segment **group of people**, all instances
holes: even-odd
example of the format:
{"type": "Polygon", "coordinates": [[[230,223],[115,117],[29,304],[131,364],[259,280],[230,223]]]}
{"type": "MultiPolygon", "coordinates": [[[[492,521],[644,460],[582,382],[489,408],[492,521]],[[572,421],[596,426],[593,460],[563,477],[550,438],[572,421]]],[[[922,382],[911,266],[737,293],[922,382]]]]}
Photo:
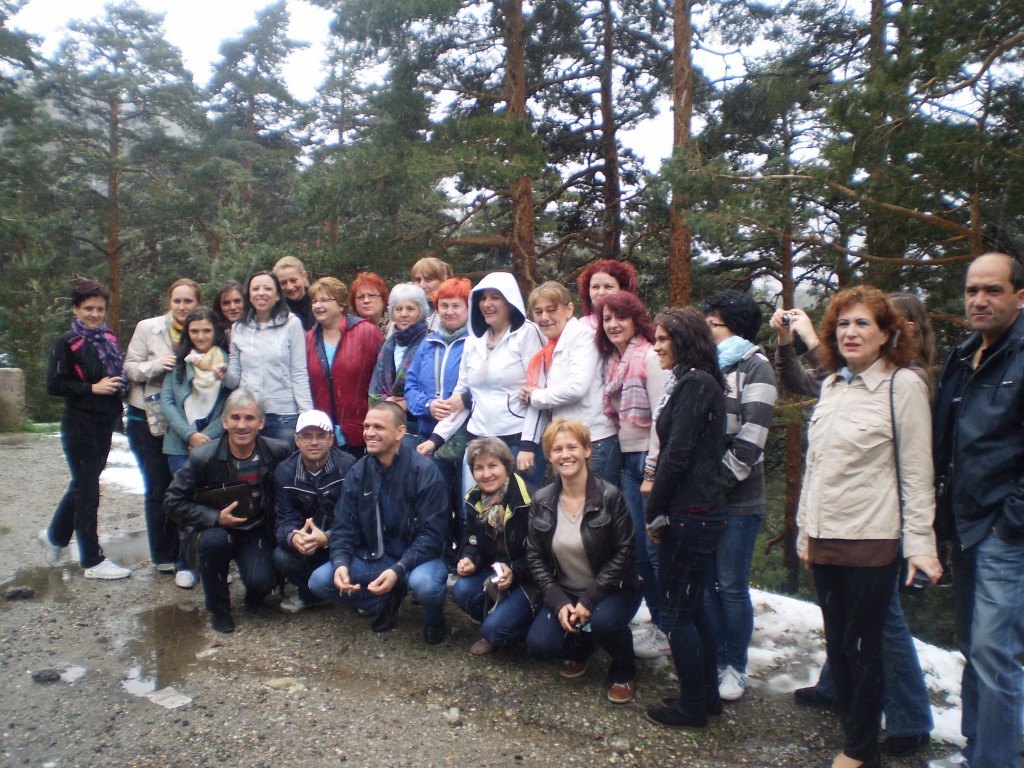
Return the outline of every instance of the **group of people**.
{"type": "MultiPolygon", "coordinates": [[[[644,646],[671,653],[680,693],[646,709],[648,718],[663,725],[700,727],[745,693],[753,618],[748,576],[764,509],[764,451],[777,393],[775,369],[757,342],[763,312],[748,294],[728,289],[695,308],[669,308],[653,318],[637,295],[637,273],[628,263],[604,259],[579,275],[580,318],[567,287],[551,280],[524,297],[511,273],[491,272],[474,285],[436,258],[421,259],[412,269],[413,281],[390,288],[373,273],[361,273],[349,287],[329,276],[311,283],[301,262],[289,256],[269,270],[221,287],[208,309],[195,282],[183,278],[170,286],[168,313],[139,323],[124,356],[103,321],[109,294],[101,284],[82,280],[73,289],[73,329],[58,340],[51,357],[48,390],[66,400],[61,436],[73,480],[40,540],[54,565],[74,532],[87,578],[124,579],[131,571],[105,559],[96,534],[99,476],[127,393],[127,432],[146,483],[146,517],[153,563],[185,589],[201,582],[214,630],[234,630],[227,571],[235,560],[249,609],[257,609],[283,578],[297,590],[279,604],[289,614],[333,601],[368,615],[374,632],[391,630],[408,591],[422,606],[426,643],[443,642],[449,575],[454,603],[481,626],[473,656],[522,641],[535,658],[559,660],[563,678],[582,677],[598,646],[609,655],[607,699],[618,704],[635,699],[636,657],[644,646]],[[630,626],[643,603],[652,622],[630,626]]],[[[810,421],[797,550],[813,575],[823,613],[828,663],[817,686],[795,692],[799,703],[839,705],[846,740],[834,768],[879,765],[881,752],[904,755],[927,744],[932,721],[919,665],[896,595],[898,587],[941,578],[936,541],[955,541],[958,635],[968,661],[964,683],[965,764],[979,768],[1019,766],[1021,699],[1019,582],[992,584],[1024,540],[1019,498],[1018,377],[1018,304],[1024,300],[1024,267],[994,253],[975,260],[967,275],[968,320],[977,333],[947,361],[936,388],[934,462],[930,398],[933,345],[921,302],[862,286],[834,295],[818,333],[802,311],[783,308],[770,319],[779,339],[775,363],[786,389],[818,398],[810,421]],[[993,757],[1015,737],[1017,757],[993,757]],[[884,704],[888,738],[877,742],[884,704]]]]}

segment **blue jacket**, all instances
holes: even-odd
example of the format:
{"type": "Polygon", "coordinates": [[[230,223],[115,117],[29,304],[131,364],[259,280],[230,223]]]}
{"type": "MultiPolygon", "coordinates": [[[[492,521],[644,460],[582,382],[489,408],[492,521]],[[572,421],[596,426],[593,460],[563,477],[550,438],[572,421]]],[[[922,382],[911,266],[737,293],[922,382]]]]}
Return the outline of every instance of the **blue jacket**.
{"type": "Polygon", "coordinates": [[[325,532],[329,531],[333,523],[335,507],[341,495],[345,475],[355,462],[355,457],[333,446],[321,473],[315,477],[305,466],[300,453],[296,452],[279,464],[274,472],[275,504],[275,538],[281,547],[290,549],[290,534],[303,527],[306,519],[312,518],[314,525],[325,532]]]}
{"type": "MultiPolygon", "coordinates": [[[[161,394],[161,411],[167,423],[167,431],[164,436],[162,450],[165,455],[188,456],[188,438],[197,431],[196,424],[188,422],[184,410],[184,400],[190,395],[195,371],[192,363],[186,362],[184,380],[179,383],[177,370],[169,371],[164,377],[161,394]]],[[[217,440],[224,432],[221,418],[225,401],[229,391],[222,386],[217,400],[207,419],[206,427],[200,431],[212,441],[217,440]]]]}
{"type": "Polygon", "coordinates": [[[329,533],[331,562],[336,569],[341,566],[350,567],[353,557],[374,561],[386,554],[398,561],[393,567],[403,580],[418,565],[441,556],[448,537],[448,499],[447,488],[433,460],[403,446],[395,456],[390,467],[385,469],[373,455],[367,455],[358,460],[346,475],[342,494],[335,509],[334,521],[329,533]],[[381,491],[387,491],[392,514],[386,519],[380,503],[381,491]]]}
{"type": "Polygon", "coordinates": [[[981,341],[980,334],[975,333],[950,353],[939,376],[934,407],[933,434],[933,452],[936,480],[936,527],[939,540],[951,540],[954,526],[958,542],[966,549],[979,542],[993,530],[1004,540],[1024,538],[1024,374],[1024,315],[1023,311],[1000,339],[985,352],[976,370],[972,368],[972,359],[981,341]]]}
{"type": "Polygon", "coordinates": [[[431,435],[437,422],[429,414],[429,404],[438,397],[445,399],[450,397],[458,380],[459,371],[464,343],[467,337],[465,333],[447,345],[439,333],[435,332],[426,337],[418,348],[412,364],[408,372],[405,387],[405,396],[408,408],[408,413],[418,418],[418,429],[417,434],[425,436],[431,435]]]}

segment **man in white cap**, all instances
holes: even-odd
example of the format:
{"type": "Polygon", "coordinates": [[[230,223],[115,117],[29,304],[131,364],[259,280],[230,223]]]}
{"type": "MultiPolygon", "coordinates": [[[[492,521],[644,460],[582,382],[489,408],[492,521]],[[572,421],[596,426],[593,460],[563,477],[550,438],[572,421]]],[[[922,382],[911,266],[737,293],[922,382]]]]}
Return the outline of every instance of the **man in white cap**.
{"type": "Polygon", "coordinates": [[[315,569],[329,560],[329,531],[333,521],[335,506],[341,494],[345,475],[355,461],[354,457],[334,446],[334,428],[327,414],[318,410],[309,410],[299,415],[294,438],[298,452],[279,464],[274,473],[276,518],[275,527],[276,546],[273,555],[276,568],[289,582],[297,587],[297,593],[280,602],[280,609],[286,613],[294,613],[323,603],[309,590],[308,579],[315,569]]]}

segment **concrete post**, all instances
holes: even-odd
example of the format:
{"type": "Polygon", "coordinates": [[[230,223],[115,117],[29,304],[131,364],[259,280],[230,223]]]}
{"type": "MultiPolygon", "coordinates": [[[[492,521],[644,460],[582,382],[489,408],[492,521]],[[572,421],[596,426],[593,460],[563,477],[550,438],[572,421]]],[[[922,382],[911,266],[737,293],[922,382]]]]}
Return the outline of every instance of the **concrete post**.
{"type": "Polygon", "coordinates": [[[12,432],[21,430],[26,416],[25,385],[23,370],[16,368],[0,368],[0,432],[12,432]]]}

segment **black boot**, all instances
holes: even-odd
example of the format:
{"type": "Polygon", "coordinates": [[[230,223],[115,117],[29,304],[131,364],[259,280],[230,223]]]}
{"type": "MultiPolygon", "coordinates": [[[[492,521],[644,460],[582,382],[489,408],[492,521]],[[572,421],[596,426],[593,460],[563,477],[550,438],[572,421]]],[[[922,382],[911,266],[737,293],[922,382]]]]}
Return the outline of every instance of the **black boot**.
{"type": "Polygon", "coordinates": [[[372,631],[379,633],[387,632],[394,628],[398,612],[404,598],[407,592],[407,587],[404,582],[399,582],[388,594],[387,598],[381,611],[375,618],[371,626],[372,631]]]}

